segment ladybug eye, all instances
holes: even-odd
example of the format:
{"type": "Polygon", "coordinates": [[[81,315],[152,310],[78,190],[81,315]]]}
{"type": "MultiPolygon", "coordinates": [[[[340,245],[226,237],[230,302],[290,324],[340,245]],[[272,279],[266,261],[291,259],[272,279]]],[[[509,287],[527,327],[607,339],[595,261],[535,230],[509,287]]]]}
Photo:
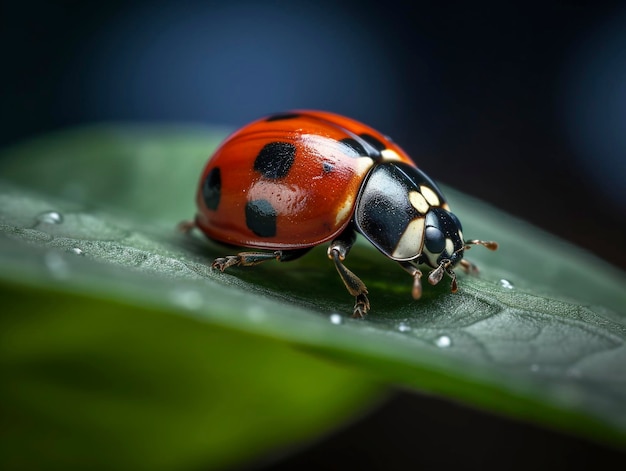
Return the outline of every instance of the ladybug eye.
{"type": "Polygon", "coordinates": [[[444,235],[440,229],[431,226],[426,228],[425,233],[425,243],[426,247],[430,253],[437,254],[443,252],[445,248],[445,239],[444,235]]]}

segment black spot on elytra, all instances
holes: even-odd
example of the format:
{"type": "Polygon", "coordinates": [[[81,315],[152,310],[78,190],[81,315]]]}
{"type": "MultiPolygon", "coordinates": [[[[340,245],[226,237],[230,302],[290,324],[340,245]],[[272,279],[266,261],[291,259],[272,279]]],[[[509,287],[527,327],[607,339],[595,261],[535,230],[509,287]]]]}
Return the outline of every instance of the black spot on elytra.
{"type": "Polygon", "coordinates": [[[381,141],[375,137],[367,133],[363,133],[359,135],[359,136],[378,151],[382,151],[382,150],[386,149],[386,145],[381,141]]]}
{"type": "Polygon", "coordinates": [[[261,149],[254,162],[254,170],[260,173],[265,177],[271,179],[275,179],[284,178],[288,173],[295,159],[296,146],[290,143],[276,141],[267,144],[261,149]]]}
{"type": "Polygon", "coordinates": [[[220,169],[217,167],[211,170],[205,179],[202,186],[202,192],[205,204],[208,209],[216,210],[219,204],[221,193],[221,174],[220,169]]]}
{"type": "Polygon", "coordinates": [[[250,201],[246,204],[245,211],[246,223],[248,227],[252,232],[261,237],[272,237],[276,235],[276,223],[277,215],[275,210],[269,201],[263,199],[250,201]]]}
{"type": "Polygon", "coordinates": [[[299,117],[300,115],[296,113],[276,113],[266,118],[266,121],[269,122],[283,120],[293,119],[299,117]]]}
{"type": "Polygon", "coordinates": [[[326,162],[325,161],[322,165],[324,173],[329,173],[333,171],[334,170],[334,166],[330,163],[326,162]]]}

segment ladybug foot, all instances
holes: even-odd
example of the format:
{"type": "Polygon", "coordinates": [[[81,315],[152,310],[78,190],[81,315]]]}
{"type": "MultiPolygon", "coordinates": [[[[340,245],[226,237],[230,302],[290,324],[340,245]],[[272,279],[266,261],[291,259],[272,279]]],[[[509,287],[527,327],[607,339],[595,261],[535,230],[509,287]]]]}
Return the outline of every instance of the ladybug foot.
{"type": "Polygon", "coordinates": [[[228,268],[232,266],[236,266],[241,264],[241,257],[237,256],[225,256],[227,257],[217,258],[212,262],[211,267],[219,270],[223,272],[228,268]]]}
{"type": "Polygon", "coordinates": [[[446,273],[452,278],[451,285],[451,292],[456,293],[458,289],[455,272],[450,268],[451,264],[449,260],[443,260],[440,264],[435,270],[431,271],[428,276],[428,280],[431,285],[435,285],[439,283],[443,277],[444,273],[446,273]]]}
{"type": "Polygon", "coordinates": [[[465,259],[462,259],[459,263],[459,264],[464,271],[469,274],[476,275],[480,272],[477,266],[471,262],[465,259]]]}
{"type": "Polygon", "coordinates": [[[182,233],[186,234],[192,231],[196,226],[195,220],[188,220],[186,221],[181,221],[177,226],[177,230],[182,233]]]}
{"type": "Polygon", "coordinates": [[[353,311],[352,318],[364,318],[370,309],[370,304],[368,299],[365,294],[359,294],[356,298],[355,305],[353,311]]]}

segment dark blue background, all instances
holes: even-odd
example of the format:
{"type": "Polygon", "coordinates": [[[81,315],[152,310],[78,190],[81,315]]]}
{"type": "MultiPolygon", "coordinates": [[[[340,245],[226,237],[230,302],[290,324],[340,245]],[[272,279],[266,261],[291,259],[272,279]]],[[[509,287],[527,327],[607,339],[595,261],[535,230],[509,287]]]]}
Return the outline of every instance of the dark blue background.
{"type": "MultiPolygon", "coordinates": [[[[373,125],[402,145],[429,175],[588,248],[618,266],[626,267],[624,224],[626,205],[626,8],[592,2],[500,2],[478,7],[476,2],[328,1],[111,1],[103,2],[26,1],[2,4],[0,14],[1,84],[0,146],[5,146],[50,130],[99,121],[199,122],[237,127],[263,114],[293,108],[316,108],[339,112],[373,125]]],[[[295,467],[308,463],[325,463],[327,469],[350,468],[350,463],[381,470],[393,462],[420,465],[503,465],[509,457],[509,469],[523,469],[540,460],[558,470],[613,455],[584,442],[495,419],[425,398],[417,402],[404,396],[362,424],[283,465],[295,467]]]]}

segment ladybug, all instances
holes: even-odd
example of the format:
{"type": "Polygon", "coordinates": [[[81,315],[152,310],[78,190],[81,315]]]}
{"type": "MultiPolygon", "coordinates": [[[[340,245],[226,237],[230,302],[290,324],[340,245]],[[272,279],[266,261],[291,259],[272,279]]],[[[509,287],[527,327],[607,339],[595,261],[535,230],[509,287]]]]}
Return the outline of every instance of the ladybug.
{"type": "Polygon", "coordinates": [[[363,318],[370,309],[367,286],[343,264],[359,232],[384,255],[397,262],[413,278],[412,297],[419,300],[422,292],[420,264],[433,268],[427,280],[434,285],[440,282],[445,273],[451,277],[451,292],[457,291],[456,276],[453,269],[457,264],[467,271],[476,271],[475,266],[463,258],[464,250],[477,243],[495,251],[497,244],[491,241],[464,240],[461,223],[450,210],[442,193],[434,182],[416,166],[406,153],[388,137],[355,120],[327,112],[302,110],[271,115],[251,123],[229,136],[215,152],[202,173],[196,198],[198,210],[194,221],[186,224],[186,228],[197,227],[210,239],[226,244],[268,250],[244,252],[215,259],[211,266],[222,271],[233,266],[250,266],[274,259],[282,262],[294,260],[321,243],[330,242],[327,253],[348,291],[355,299],[352,317],[363,318]]]}

